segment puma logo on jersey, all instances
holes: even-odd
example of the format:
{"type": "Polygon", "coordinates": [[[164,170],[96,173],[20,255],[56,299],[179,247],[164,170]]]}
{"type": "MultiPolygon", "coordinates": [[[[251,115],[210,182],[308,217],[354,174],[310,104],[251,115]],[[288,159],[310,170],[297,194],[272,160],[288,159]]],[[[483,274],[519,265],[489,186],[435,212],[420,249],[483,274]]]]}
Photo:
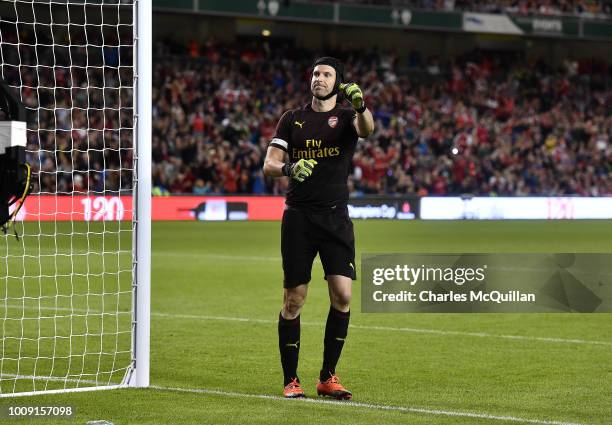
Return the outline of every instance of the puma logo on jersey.
{"type": "Polygon", "coordinates": [[[287,342],[286,347],[295,347],[297,349],[300,347],[298,346],[300,341],[299,340],[295,343],[288,343],[287,342]]]}
{"type": "Polygon", "coordinates": [[[305,121],[300,123],[301,122],[296,121],[293,123],[301,128],[303,128],[303,123],[304,125],[305,121]]]}
{"type": "Polygon", "coordinates": [[[354,266],[352,262],[350,262],[349,265],[353,270],[355,270],[354,266]]]}
{"type": "Polygon", "coordinates": [[[334,338],[338,341],[344,342],[345,340],[345,338],[336,337],[334,338]]]}

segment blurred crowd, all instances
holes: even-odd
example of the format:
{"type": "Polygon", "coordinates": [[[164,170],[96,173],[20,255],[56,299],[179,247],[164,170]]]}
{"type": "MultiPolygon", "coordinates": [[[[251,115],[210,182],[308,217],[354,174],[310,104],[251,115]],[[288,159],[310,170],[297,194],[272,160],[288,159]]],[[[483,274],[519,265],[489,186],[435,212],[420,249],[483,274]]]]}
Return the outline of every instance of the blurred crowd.
{"type": "Polygon", "coordinates": [[[612,14],[612,0],[506,0],[495,1],[473,0],[321,0],[323,1],[339,3],[386,6],[415,8],[419,9],[443,11],[465,11],[489,13],[506,13],[528,15],[532,14],[555,15],[565,14],[570,15],[578,15],[586,17],[604,17],[612,14]]]}
{"type": "MultiPolygon", "coordinates": [[[[416,51],[402,59],[389,52],[327,52],[342,58],[346,65],[346,77],[361,84],[376,122],[375,134],[358,143],[349,182],[352,195],[375,194],[396,194],[443,195],[468,193],[482,195],[612,195],[612,76],[609,64],[596,61],[568,61],[558,66],[523,58],[519,54],[473,52],[446,62],[437,58],[422,58],[416,51]]],[[[233,194],[281,194],[286,188],[286,179],[264,178],[261,169],[266,150],[278,120],[285,110],[309,103],[309,67],[316,53],[287,45],[274,45],[248,40],[240,40],[231,45],[212,42],[182,46],[168,43],[156,45],[158,56],[154,62],[153,127],[154,184],[156,193],[233,194]]]]}
{"type": "MultiPolygon", "coordinates": [[[[414,51],[400,56],[386,51],[327,51],[346,63],[346,78],[360,83],[376,122],[375,134],[359,142],[350,173],[349,185],[353,195],[380,194],[582,195],[612,195],[612,67],[603,61],[569,61],[555,65],[526,59],[517,53],[474,52],[455,58],[427,58],[414,51]]],[[[310,65],[317,53],[284,43],[246,38],[229,45],[215,42],[180,44],[165,42],[154,45],[152,154],[155,193],[232,194],[283,194],[288,180],[263,177],[262,163],[277,121],[285,110],[302,106],[310,101],[308,85],[310,65]]],[[[33,31],[7,24],[2,25],[2,78],[19,91],[28,111],[28,159],[34,175],[34,193],[129,193],[132,187],[134,140],[133,128],[131,32],[99,34],[98,40],[78,25],[63,33],[52,34],[42,26],[33,31]],[[104,35],[105,48],[95,47],[104,35]]]]}
{"type": "MultiPolygon", "coordinates": [[[[109,194],[131,193],[133,177],[133,72],[132,35],[131,26],[125,24],[118,30],[110,24],[101,28],[83,24],[65,25],[34,24],[23,9],[24,5],[15,5],[25,17],[17,24],[6,21],[0,23],[2,62],[0,66],[2,78],[15,94],[19,94],[26,110],[27,132],[27,159],[32,171],[33,193],[54,194],[109,194]]],[[[129,22],[131,15],[114,11],[114,17],[129,22]]],[[[101,10],[91,10],[89,20],[101,19],[101,10]]],[[[27,5],[31,13],[33,5],[27,5]]]]}

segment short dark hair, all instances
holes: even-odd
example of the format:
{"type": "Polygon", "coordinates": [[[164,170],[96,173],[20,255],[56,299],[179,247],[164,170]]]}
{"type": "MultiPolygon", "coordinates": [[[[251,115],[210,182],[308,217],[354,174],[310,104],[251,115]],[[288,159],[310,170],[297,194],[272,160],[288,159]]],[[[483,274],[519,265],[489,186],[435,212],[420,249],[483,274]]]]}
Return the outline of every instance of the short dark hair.
{"type": "Polygon", "coordinates": [[[342,64],[338,59],[331,57],[326,56],[316,59],[313,65],[313,70],[318,65],[326,65],[330,66],[334,68],[336,72],[336,85],[338,85],[344,81],[344,68],[342,64]]]}

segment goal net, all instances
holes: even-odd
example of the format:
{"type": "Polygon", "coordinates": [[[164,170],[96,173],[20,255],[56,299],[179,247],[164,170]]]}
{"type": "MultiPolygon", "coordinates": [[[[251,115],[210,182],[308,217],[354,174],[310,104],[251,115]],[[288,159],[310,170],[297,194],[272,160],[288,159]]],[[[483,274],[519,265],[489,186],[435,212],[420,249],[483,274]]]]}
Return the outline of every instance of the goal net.
{"type": "Polygon", "coordinates": [[[15,228],[18,238],[11,232],[0,234],[0,396],[99,389],[130,385],[148,385],[148,299],[147,204],[148,187],[146,144],[137,141],[147,134],[145,129],[147,108],[141,106],[146,59],[141,58],[143,28],[147,23],[150,44],[150,3],[136,0],[1,0],[0,5],[0,40],[1,76],[26,108],[27,135],[26,160],[31,167],[33,190],[16,219],[15,228]]]}

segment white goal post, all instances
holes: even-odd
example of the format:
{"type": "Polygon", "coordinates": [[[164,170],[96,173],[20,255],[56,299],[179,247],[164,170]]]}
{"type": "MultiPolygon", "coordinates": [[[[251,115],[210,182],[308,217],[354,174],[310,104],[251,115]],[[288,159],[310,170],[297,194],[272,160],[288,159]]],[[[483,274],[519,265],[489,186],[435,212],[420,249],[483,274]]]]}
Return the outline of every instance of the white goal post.
{"type": "Polygon", "coordinates": [[[0,397],[148,386],[150,361],[151,176],[152,6],[150,0],[0,0],[0,76],[26,109],[26,161],[31,168],[32,191],[13,223],[17,234],[0,232],[0,397]]]}

